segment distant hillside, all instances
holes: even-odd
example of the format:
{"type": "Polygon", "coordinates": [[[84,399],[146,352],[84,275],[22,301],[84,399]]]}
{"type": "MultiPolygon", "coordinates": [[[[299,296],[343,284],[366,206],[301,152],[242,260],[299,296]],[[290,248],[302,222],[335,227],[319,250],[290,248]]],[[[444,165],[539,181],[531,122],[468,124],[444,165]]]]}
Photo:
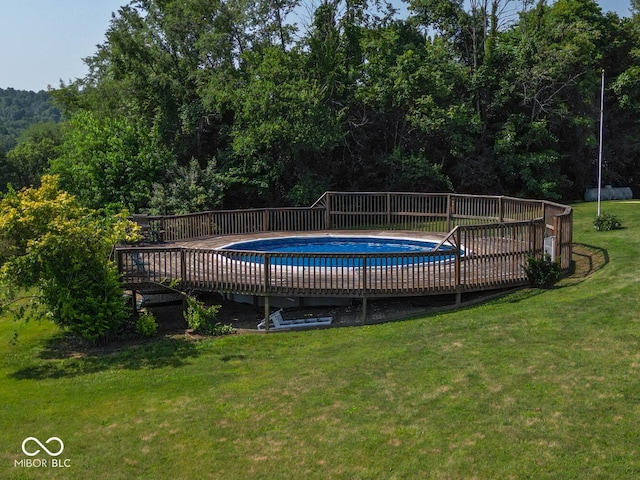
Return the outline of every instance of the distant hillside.
{"type": "Polygon", "coordinates": [[[32,124],[52,121],[59,122],[61,117],[59,109],[54,106],[48,92],[44,91],[37,92],[17,90],[12,88],[0,89],[0,142],[5,152],[11,150],[16,144],[18,138],[22,132],[32,124]]]}

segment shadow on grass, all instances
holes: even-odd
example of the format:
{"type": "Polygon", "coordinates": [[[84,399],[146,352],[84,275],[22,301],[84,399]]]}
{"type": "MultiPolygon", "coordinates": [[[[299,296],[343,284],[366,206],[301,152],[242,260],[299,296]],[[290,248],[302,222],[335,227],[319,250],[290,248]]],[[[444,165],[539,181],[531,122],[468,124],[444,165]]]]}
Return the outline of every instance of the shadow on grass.
{"type": "Polygon", "coordinates": [[[572,286],[582,282],[585,279],[608,264],[610,260],[609,255],[607,250],[597,246],[575,243],[572,245],[573,255],[571,269],[569,275],[562,280],[557,287],[563,287],[572,286]]]}
{"type": "Polygon", "coordinates": [[[498,302],[517,303],[543,294],[549,290],[555,290],[578,285],[595,272],[599,270],[609,263],[609,255],[607,250],[600,247],[584,244],[573,243],[572,247],[573,253],[571,267],[568,275],[553,285],[548,287],[527,287],[509,291],[505,290],[503,299],[499,297],[503,294],[497,294],[498,302]]]}
{"type": "Polygon", "coordinates": [[[72,344],[73,340],[64,335],[57,335],[46,341],[44,348],[38,356],[41,361],[37,364],[25,367],[9,375],[12,378],[20,380],[37,379],[52,379],[79,376],[107,370],[129,370],[154,369],[168,367],[180,367],[188,364],[189,360],[199,355],[196,342],[187,338],[175,337],[168,337],[142,343],[132,343],[100,348],[78,348],[72,344]]]}

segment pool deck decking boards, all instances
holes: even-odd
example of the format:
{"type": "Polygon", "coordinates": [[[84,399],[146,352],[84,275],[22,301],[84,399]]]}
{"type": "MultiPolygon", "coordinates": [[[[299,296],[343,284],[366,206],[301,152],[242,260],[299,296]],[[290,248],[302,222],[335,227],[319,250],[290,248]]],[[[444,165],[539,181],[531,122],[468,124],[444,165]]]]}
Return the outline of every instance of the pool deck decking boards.
{"type": "Polygon", "coordinates": [[[185,240],[162,244],[162,246],[191,248],[216,249],[234,243],[265,238],[294,237],[335,236],[364,236],[409,238],[422,240],[439,242],[447,235],[445,233],[422,232],[402,230],[319,230],[321,231],[267,232],[248,234],[229,235],[206,237],[197,239],[185,240]]]}

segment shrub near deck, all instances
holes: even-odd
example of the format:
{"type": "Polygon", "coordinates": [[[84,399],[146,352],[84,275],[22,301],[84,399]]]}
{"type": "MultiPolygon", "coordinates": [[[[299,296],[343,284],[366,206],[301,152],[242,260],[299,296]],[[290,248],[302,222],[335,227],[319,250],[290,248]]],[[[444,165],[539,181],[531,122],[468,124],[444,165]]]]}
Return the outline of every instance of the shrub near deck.
{"type": "Polygon", "coordinates": [[[640,328],[640,300],[637,294],[640,246],[640,204],[609,203],[606,208],[619,216],[627,228],[604,233],[593,230],[594,204],[576,206],[575,230],[580,270],[550,290],[525,290],[479,307],[390,324],[271,335],[237,335],[196,342],[177,337],[117,349],[79,351],[70,343],[61,352],[57,335],[47,322],[18,326],[5,316],[0,323],[0,477],[27,478],[45,474],[14,467],[14,460],[22,458],[21,443],[29,436],[62,438],[71,467],[55,472],[56,478],[222,478],[229,479],[478,478],[637,478],[640,473],[638,419],[640,328]],[[23,329],[16,347],[7,345],[15,328],[23,329]]]}

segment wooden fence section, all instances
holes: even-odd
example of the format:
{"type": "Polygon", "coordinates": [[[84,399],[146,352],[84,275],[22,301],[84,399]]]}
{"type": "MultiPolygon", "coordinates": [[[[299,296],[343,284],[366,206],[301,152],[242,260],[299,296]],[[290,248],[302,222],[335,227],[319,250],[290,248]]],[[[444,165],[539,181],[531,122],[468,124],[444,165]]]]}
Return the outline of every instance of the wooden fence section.
{"type": "Polygon", "coordinates": [[[174,216],[156,217],[161,223],[156,227],[164,232],[164,240],[168,242],[219,235],[225,235],[246,234],[273,231],[315,231],[324,229],[325,219],[325,210],[320,208],[303,208],[262,209],[215,211],[174,216]]]}
{"type": "Polygon", "coordinates": [[[528,220],[562,214],[568,207],[547,202],[504,197],[418,193],[354,193],[326,192],[312,207],[255,209],[205,212],[174,216],[148,217],[156,224],[155,229],[164,231],[164,241],[174,241],[218,235],[246,234],[273,231],[305,231],[359,229],[368,229],[372,228],[437,232],[447,232],[457,225],[466,225],[528,220]]]}
{"type": "Polygon", "coordinates": [[[560,261],[562,270],[566,272],[571,268],[572,254],[572,241],[573,211],[570,207],[552,202],[545,202],[544,207],[545,237],[553,237],[554,241],[554,247],[553,256],[560,261]]]}
{"type": "Polygon", "coordinates": [[[564,271],[570,269],[572,249],[572,211],[570,207],[551,202],[496,196],[418,193],[362,192],[357,193],[327,192],[310,208],[276,208],[205,212],[185,215],[148,217],[150,229],[163,234],[150,236],[171,242],[232,235],[257,234],[268,232],[307,232],[343,230],[401,230],[444,234],[447,258],[439,251],[420,254],[352,255],[270,254],[190,246],[177,248],[169,243],[151,247],[118,247],[117,252],[118,263],[126,284],[132,287],[178,280],[183,287],[252,295],[333,296],[365,297],[373,296],[417,295],[490,289],[527,283],[523,267],[528,255],[543,255],[546,239],[564,271]],[[309,266],[300,266],[300,258],[305,257],[309,266]]]}
{"type": "Polygon", "coordinates": [[[126,284],[133,288],[142,288],[146,285],[165,283],[172,280],[180,281],[180,287],[261,296],[287,296],[370,297],[423,295],[492,289],[526,284],[527,280],[522,268],[528,255],[542,253],[545,225],[542,219],[496,224],[458,226],[450,234],[444,250],[422,253],[384,254],[315,254],[271,253],[180,247],[122,247],[117,250],[118,263],[126,284]]]}

